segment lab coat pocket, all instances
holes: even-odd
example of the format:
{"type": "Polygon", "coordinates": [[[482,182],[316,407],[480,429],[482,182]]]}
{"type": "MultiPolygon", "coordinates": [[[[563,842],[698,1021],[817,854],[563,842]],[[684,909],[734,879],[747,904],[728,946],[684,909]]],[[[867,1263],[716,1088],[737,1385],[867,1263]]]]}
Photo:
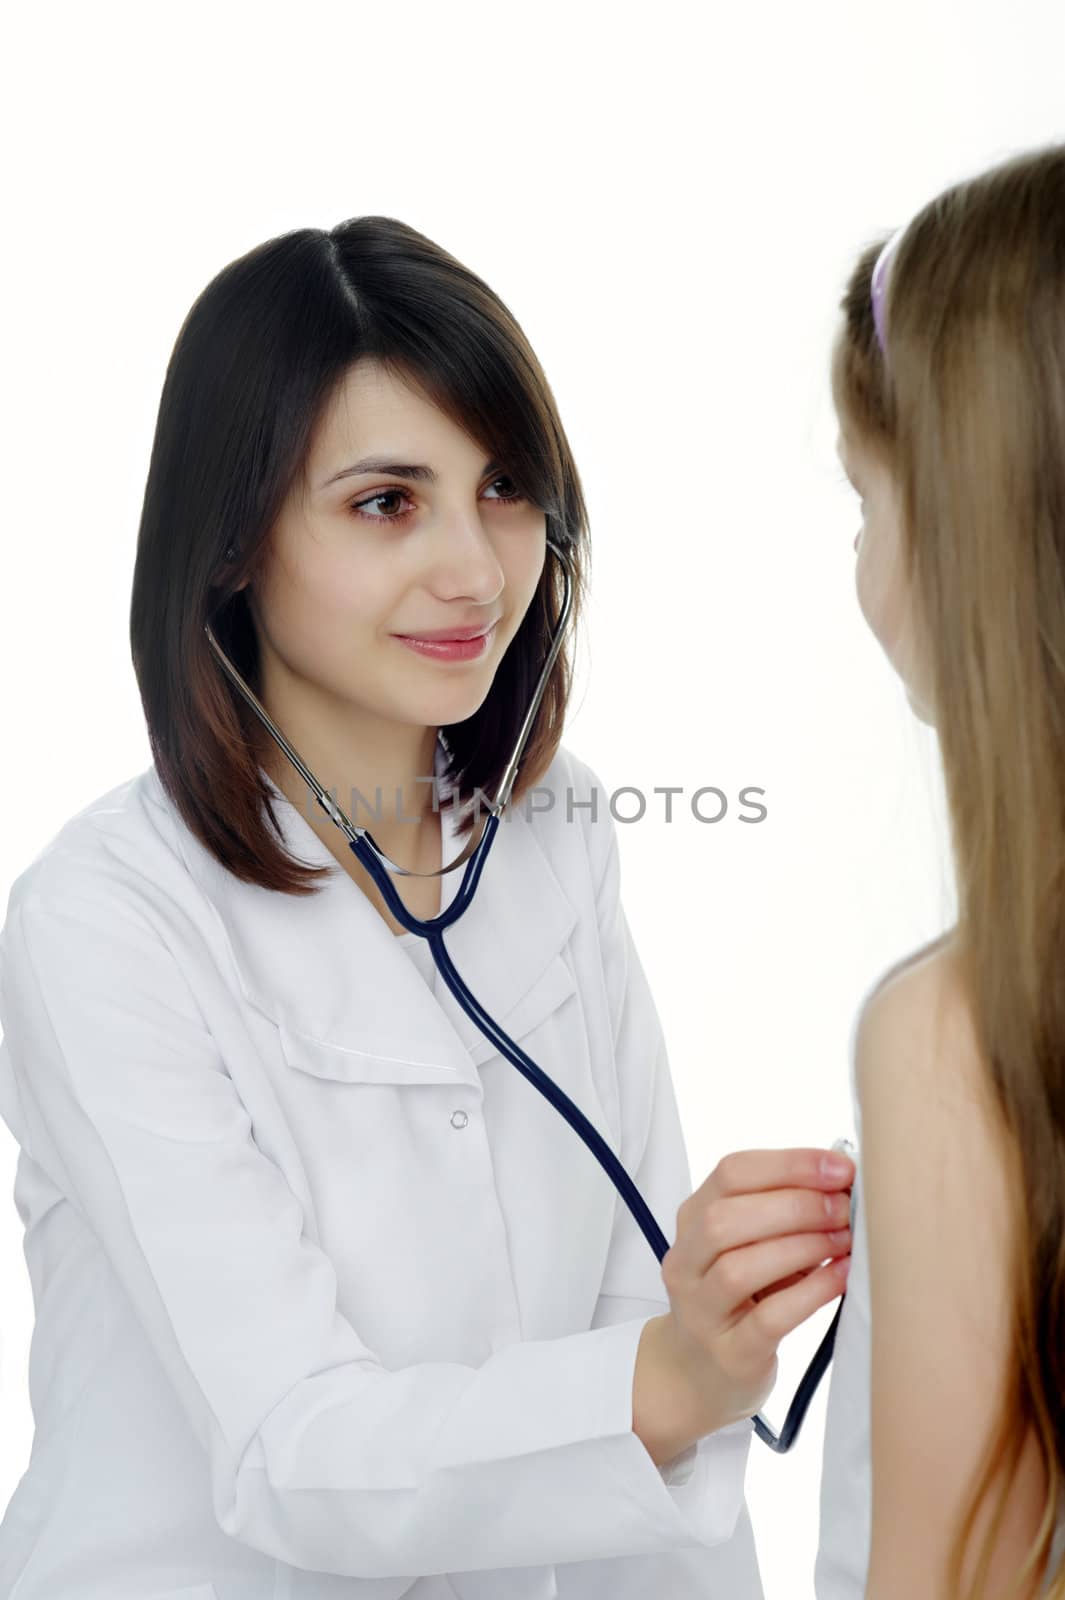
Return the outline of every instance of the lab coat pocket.
{"type": "Polygon", "coordinates": [[[278,1027],[282,1052],[288,1065],[318,1078],[348,1083],[382,1084],[387,1085],[455,1082],[455,1070],[448,1062],[396,1058],[356,1049],[309,1035],[279,1020],[278,1027]]]}

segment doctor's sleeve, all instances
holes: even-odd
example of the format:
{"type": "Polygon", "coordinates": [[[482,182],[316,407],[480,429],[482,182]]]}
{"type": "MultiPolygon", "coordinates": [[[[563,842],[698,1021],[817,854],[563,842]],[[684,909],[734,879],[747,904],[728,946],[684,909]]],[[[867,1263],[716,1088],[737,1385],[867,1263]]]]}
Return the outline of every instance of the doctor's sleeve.
{"type": "MultiPolygon", "coordinates": [[[[662,1027],[627,921],[620,895],[620,865],[616,829],[610,814],[595,828],[606,847],[596,898],[601,951],[613,1039],[621,1118],[620,1159],[668,1241],[674,1241],[677,1208],[692,1191],[689,1165],[662,1027]]],[[[743,1503],[745,1472],[754,1423],[746,1418],[706,1436],[659,1469],[678,1502],[697,1527],[706,1518],[715,1526],[726,1512],[735,1523],[743,1503]]],[[[617,1195],[610,1248],[592,1326],[602,1327],[660,1315],[670,1309],[659,1262],[626,1203],[617,1195]]]]}
{"type": "MultiPolygon", "coordinates": [[[[355,1577],[412,1576],[656,1553],[728,1540],[736,1522],[744,1440],[723,1439],[719,1482],[690,1511],[667,1485],[631,1427],[631,1380],[641,1321],[631,1320],[550,1340],[514,1342],[475,1367],[448,1360],[388,1369],[338,1309],[334,1263],[306,1233],[303,1207],[276,1163],[264,1154],[225,1062],[227,1041],[213,1035],[158,909],[95,871],[52,859],[57,877],[14,886],[0,942],[0,1016],[24,1145],[62,1188],[121,1284],[202,1446],[215,1518],[225,1535],[293,1566],[355,1577]]],[[[654,1127],[641,1173],[658,1205],[668,1204],[683,1175],[657,1165],[677,1160],[668,1099],[662,1128],[654,1127]]],[[[649,1301],[654,1285],[621,1230],[608,1288],[649,1301]]],[[[206,950],[196,983],[224,985],[206,950]]],[[[623,1048],[639,1053],[650,1043],[650,1032],[623,1048]]]]}

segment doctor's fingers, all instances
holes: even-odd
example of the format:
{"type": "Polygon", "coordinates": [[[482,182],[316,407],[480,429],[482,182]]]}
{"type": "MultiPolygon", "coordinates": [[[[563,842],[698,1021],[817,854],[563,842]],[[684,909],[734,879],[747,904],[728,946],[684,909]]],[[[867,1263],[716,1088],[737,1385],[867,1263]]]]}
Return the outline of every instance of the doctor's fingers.
{"type": "Polygon", "coordinates": [[[847,1192],[820,1193],[801,1188],[772,1190],[763,1193],[717,1196],[701,1207],[693,1204],[694,1195],[679,1207],[674,1261],[690,1271],[701,1274],[708,1272],[718,1257],[744,1246],[779,1237],[837,1231],[849,1225],[850,1204],[847,1192]]]}
{"type": "Polygon", "coordinates": [[[723,1157],[708,1177],[682,1204],[681,1210],[690,1207],[701,1210],[718,1197],[730,1197],[769,1191],[798,1188],[823,1193],[850,1189],[856,1174],[855,1162],[837,1152],[805,1147],[792,1149],[748,1150],[732,1152],[723,1157]],[[822,1163],[827,1160],[843,1162],[839,1175],[829,1175],[822,1171],[822,1163]]]}
{"type": "Polygon", "coordinates": [[[664,1258],[661,1272],[675,1312],[684,1322],[701,1324],[708,1329],[726,1327],[749,1310],[752,1302],[759,1304],[768,1298],[781,1299],[797,1280],[802,1283],[818,1275],[810,1272],[832,1257],[831,1267],[838,1267],[841,1258],[848,1260],[851,1246],[850,1231],[845,1229],[834,1235],[823,1233],[799,1234],[769,1240],[730,1251],[720,1256],[707,1273],[693,1277],[683,1264],[664,1258]]]}
{"type": "MultiPolygon", "coordinates": [[[[765,1289],[754,1294],[752,1298],[757,1302],[781,1290],[789,1288],[794,1284],[799,1282],[809,1275],[808,1274],[823,1263],[820,1261],[804,1269],[791,1274],[769,1285],[765,1289]]],[[[839,1259],[843,1259],[845,1251],[849,1257],[850,1246],[848,1234],[848,1244],[839,1248],[834,1251],[834,1256],[839,1259]]]]}
{"type": "MultiPolygon", "coordinates": [[[[824,1306],[845,1292],[850,1255],[816,1267],[785,1288],[752,1296],[738,1305],[728,1325],[718,1331],[712,1340],[715,1363],[737,1383],[761,1377],[768,1362],[774,1361],[779,1343],[824,1306]]],[[[719,1312],[707,1312],[707,1320],[717,1321],[719,1312]]]]}
{"type": "Polygon", "coordinates": [[[847,1254],[803,1274],[796,1283],[789,1282],[786,1288],[768,1290],[753,1297],[754,1303],[746,1315],[741,1314],[736,1333],[741,1331],[741,1337],[755,1340],[755,1355],[766,1349],[774,1350],[782,1339],[797,1328],[823,1306],[845,1292],[851,1257],[847,1254]]]}

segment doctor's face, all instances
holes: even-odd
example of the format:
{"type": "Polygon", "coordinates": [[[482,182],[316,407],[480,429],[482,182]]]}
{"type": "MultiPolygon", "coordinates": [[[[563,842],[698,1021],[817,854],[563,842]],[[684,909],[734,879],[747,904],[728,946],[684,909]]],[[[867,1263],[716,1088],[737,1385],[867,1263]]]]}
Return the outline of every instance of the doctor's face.
{"type": "Polygon", "coordinates": [[[862,500],[863,524],[854,542],[858,555],[855,574],[856,593],[864,617],[905,686],[910,706],[923,722],[934,725],[926,691],[917,643],[914,613],[903,564],[901,518],[895,478],[883,461],[872,452],[865,449],[841,426],[837,444],[838,454],[853,488],[862,500]]]}
{"type": "Polygon", "coordinates": [[[476,712],[535,592],[546,556],[546,515],[518,494],[505,463],[487,463],[484,450],[418,390],[367,358],[353,365],[311,440],[306,488],[296,487],[274,526],[262,577],[253,583],[249,601],[272,680],[284,679],[286,695],[310,684],[343,714],[353,710],[386,720],[433,728],[460,722],[476,712]],[[398,637],[471,630],[489,628],[486,641],[459,655],[415,649],[398,637]]]}

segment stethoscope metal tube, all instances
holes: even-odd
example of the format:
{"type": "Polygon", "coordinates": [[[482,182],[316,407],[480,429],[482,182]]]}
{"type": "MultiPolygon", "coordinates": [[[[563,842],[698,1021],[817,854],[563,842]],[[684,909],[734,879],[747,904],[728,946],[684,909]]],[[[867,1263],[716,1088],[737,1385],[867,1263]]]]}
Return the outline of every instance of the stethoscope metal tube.
{"type": "MultiPolygon", "coordinates": [[[[470,906],[512,789],[520,760],[564,635],[572,604],[572,584],[564,549],[549,538],[547,544],[560,561],[564,579],[564,598],[547,657],[511,755],[491,803],[479,841],[472,835],[453,862],[431,872],[414,872],[390,861],[367,830],[352,823],[295,751],[221,647],[209,624],[204,631],[223,669],[309,787],[322,810],[346,835],[353,853],[371,875],[395,919],[409,931],[427,939],[437,969],[464,1012],[491,1043],[550,1102],[584,1142],[611,1179],[661,1264],[670,1244],[618,1158],[578,1107],[496,1023],[466,986],[452,962],[442,939],[444,933],[470,906]],[[429,920],[414,917],[399,896],[390,874],[430,877],[447,873],[465,861],[466,865],[458,891],[448,908],[429,920]]],[[[757,1435],[774,1451],[785,1454],[796,1440],[810,1402],[830,1362],[843,1299],[797,1390],[779,1436],[758,1413],[752,1418],[757,1435]]]]}

